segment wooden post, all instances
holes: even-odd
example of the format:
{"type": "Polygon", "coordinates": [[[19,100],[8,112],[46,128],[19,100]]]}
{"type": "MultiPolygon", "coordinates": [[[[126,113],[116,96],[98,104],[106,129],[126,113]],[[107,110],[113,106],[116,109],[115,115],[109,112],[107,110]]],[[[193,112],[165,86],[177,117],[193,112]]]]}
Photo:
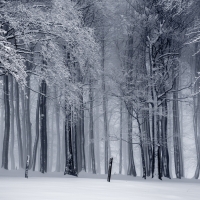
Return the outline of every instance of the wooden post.
{"type": "Polygon", "coordinates": [[[162,180],[162,176],[161,167],[161,151],[160,144],[158,144],[158,151],[157,155],[158,159],[158,177],[161,181],[162,180]]]}
{"type": "Polygon", "coordinates": [[[108,175],[107,181],[110,182],[111,176],[112,166],[113,158],[110,158],[109,162],[109,166],[108,175]]]}
{"type": "Polygon", "coordinates": [[[30,156],[28,154],[27,157],[26,165],[25,174],[25,178],[28,178],[28,175],[29,163],[30,156]]]}

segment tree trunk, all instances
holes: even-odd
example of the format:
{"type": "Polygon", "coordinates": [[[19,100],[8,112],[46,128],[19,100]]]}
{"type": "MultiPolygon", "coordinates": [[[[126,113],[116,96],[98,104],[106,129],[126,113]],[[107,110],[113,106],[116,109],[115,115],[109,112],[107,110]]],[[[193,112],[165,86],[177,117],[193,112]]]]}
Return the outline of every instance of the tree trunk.
{"type": "MultiPolygon", "coordinates": [[[[26,115],[25,119],[26,127],[27,143],[27,148],[26,146],[27,150],[27,155],[31,156],[30,157],[30,160],[32,160],[32,138],[31,129],[30,112],[30,88],[29,90],[30,86],[30,76],[28,76],[27,79],[27,85],[28,87],[26,89],[26,95],[27,95],[25,99],[25,111],[26,115]]],[[[29,170],[32,166],[32,163],[30,161],[29,166],[29,170]]]]}
{"type": "Polygon", "coordinates": [[[47,172],[47,134],[46,117],[46,102],[47,86],[45,80],[42,80],[42,82],[40,88],[40,127],[41,145],[40,163],[40,171],[43,173],[47,172]]]}
{"type": "MultiPolygon", "coordinates": [[[[195,179],[197,179],[199,178],[200,170],[200,141],[199,137],[200,133],[200,96],[199,92],[200,82],[199,80],[195,85],[194,89],[194,93],[199,93],[193,97],[194,117],[193,116],[194,131],[195,143],[197,159],[197,164],[194,176],[195,179]]],[[[195,62],[194,77],[199,77],[200,66],[199,63],[200,62],[200,58],[199,54],[196,54],[195,57],[195,62]]],[[[199,48],[199,46],[197,42],[195,45],[195,52],[198,52],[199,48]]]]}
{"type": "MultiPolygon", "coordinates": [[[[122,150],[123,164],[124,174],[127,174],[128,166],[128,143],[126,142],[124,142],[122,146],[122,150]]],[[[124,115],[122,115],[123,118],[122,123],[123,121],[122,127],[123,125],[123,138],[128,141],[128,125],[127,118],[128,120],[127,115],[127,110],[123,102],[123,111],[124,115]]]]}
{"type": "Polygon", "coordinates": [[[52,107],[51,122],[51,143],[50,152],[49,165],[50,167],[49,168],[51,172],[53,169],[53,165],[54,151],[53,149],[54,145],[54,120],[55,120],[54,116],[55,112],[54,114],[55,109],[53,105],[52,107]]]}
{"type": "Polygon", "coordinates": [[[23,151],[22,144],[22,140],[21,125],[20,119],[19,104],[19,86],[17,82],[15,82],[15,93],[16,99],[15,110],[16,118],[17,134],[18,145],[19,161],[19,168],[23,168],[24,166],[23,151]]]}
{"type": "Polygon", "coordinates": [[[169,159],[168,144],[168,136],[167,132],[168,112],[167,103],[166,96],[165,98],[162,105],[162,112],[161,127],[162,143],[161,149],[162,153],[162,159],[163,173],[165,177],[170,178],[171,178],[170,173],[169,159]]]}
{"type": "Polygon", "coordinates": [[[93,105],[94,101],[93,96],[93,82],[91,77],[90,77],[89,94],[89,100],[90,104],[89,113],[89,124],[90,140],[90,144],[91,160],[92,170],[93,174],[96,174],[95,157],[94,140],[94,131],[93,114],[93,105]]]}
{"type": "MultiPolygon", "coordinates": [[[[104,150],[105,158],[104,162],[105,166],[104,165],[105,173],[106,175],[108,172],[108,147],[109,143],[108,145],[109,140],[108,135],[109,137],[108,132],[108,125],[107,108],[107,96],[106,92],[105,75],[105,38],[103,38],[102,41],[102,84],[103,100],[103,111],[104,127],[104,137],[105,143],[104,150]]],[[[104,32],[104,29],[103,30],[104,32]]]]}
{"type": "Polygon", "coordinates": [[[65,156],[66,160],[65,169],[64,175],[68,174],[70,175],[77,176],[77,173],[74,167],[74,160],[72,146],[72,139],[71,135],[72,131],[72,124],[71,113],[72,115],[71,106],[67,111],[67,104],[66,106],[66,110],[65,127],[65,156]]]}
{"type": "Polygon", "coordinates": [[[86,173],[86,165],[85,150],[85,138],[84,123],[84,103],[83,99],[84,101],[83,96],[83,88],[81,88],[80,105],[81,103],[80,108],[80,119],[81,133],[80,131],[81,137],[81,149],[82,165],[82,171],[83,169],[86,173]]]}
{"type": "MultiPolygon", "coordinates": [[[[59,121],[60,117],[59,119],[60,113],[60,108],[57,102],[57,98],[55,101],[55,105],[56,121],[57,137],[57,152],[56,167],[56,171],[59,172],[60,172],[60,149],[61,151],[60,144],[60,132],[59,121]]],[[[54,88],[55,92],[55,97],[58,96],[56,92],[56,88],[54,88]]]]}
{"type": "Polygon", "coordinates": [[[75,112],[75,102],[74,105],[72,107],[72,116],[71,114],[72,118],[71,124],[72,130],[71,128],[72,134],[71,133],[72,142],[72,149],[73,157],[74,165],[74,169],[78,175],[78,170],[77,155],[77,118],[75,112]]]}
{"type": "Polygon", "coordinates": [[[26,130],[25,115],[25,95],[23,90],[21,90],[21,99],[22,111],[21,115],[22,123],[22,132],[23,148],[23,156],[24,164],[23,168],[25,168],[26,162],[25,164],[27,156],[26,145],[27,141],[26,134],[26,130]]]}
{"type": "Polygon", "coordinates": [[[144,152],[144,148],[142,136],[142,133],[140,123],[138,118],[138,124],[140,136],[140,148],[141,154],[142,166],[143,174],[143,178],[146,179],[147,173],[146,168],[145,157],[144,152]]]}
{"type": "Polygon", "coordinates": [[[10,140],[11,138],[10,147],[10,151],[11,165],[11,169],[13,170],[15,169],[15,165],[14,150],[14,143],[15,145],[14,141],[15,139],[14,130],[14,97],[13,82],[13,78],[10,74],[9,78],[10,80],[10,112],[11,110],[10,115],[10,124],[11,122],[10,127],[11,125],[10,130],[11,137],[10,140]]]}
{"type": "Polygon", "coordinates": [[[63,121],[62,119],[63,124],[62,122],[63,127],[62,132],[62,138],[61,142],[62,146],[61,151],[61,171],[64,171],[65,167],[65,120],[63,121]]]}
{"type": "Polygon", "coordinates": [[[128,168],[127,175],[132,175],[136,177],[137,176],[135,167],[134,158],[133,152],[132,137],[132,116],[133,110],[132,105],[129,105],[128,108],[128,168]]]}
{"type": "Polygon", "coordinates": [[[122,128],[123,120],[122,122],[123,118],[122,112],[123,110],[123,103],[121,99],[120,100],[120,145],[119,143],[120,149],[120,153],[119,157],[120,155],[119,160],[119,174],[122,174],[122,130],[123,126],[122,128]]]}
{"type": "Polygon", "coordinates": [[[174,88],[175,92],[173,92],[173,129],[174,151],[174,155],[175,169],[176,177],[180,179],[183,177],[183,173],[182,168],[183,170],[183,164],[182,160],[183,156],[180,154],[182,154],[181,147],[182,149],[181,144],[180,126],[179,115],[178,98],[178,93],[177,91],[179,87],[179,81],[178,77],[174,78],[176,79],[174,84],[174,88]]]}
{"type": "Polygon", "coordinates": [[[39,116],[40,100],[40,94],[38,94],[37,106],[36,111],[36,133],[34,146],[33,151],[33,171],[35,171],[36,162],[37,152],[38,147],[39,135],[39,124],[40,126],[39,121],[39,116]]]}
{"type": "MultiPolygon", "coordinates": [[[[2,162],[2,155],[3,147],[3,143],[4,127],[4,122],[5,124],[4,117],[4,90],[2,90],[1,95],[1,100],[0,98],[1,106],[1,110],[0,112],[1,116],[0,121],[1,119],[0,124],[0,159],[2,162]]],[[[3,82],[4,79],[4,76],[1,77],[3,82]]]]}
{"type": "Polygon", "coordinates": [[[4,97],[5,113],[5,122],[4,137],[3,144],[2,161],[2,168],[9,170],[8,169],[8,155],[9,145],[10,129],[10,111],[9,94],[9,87],[8,74],[7,74],[5,75],[4,76],[4,83],[3,87],[4,93],[4,97]]]}

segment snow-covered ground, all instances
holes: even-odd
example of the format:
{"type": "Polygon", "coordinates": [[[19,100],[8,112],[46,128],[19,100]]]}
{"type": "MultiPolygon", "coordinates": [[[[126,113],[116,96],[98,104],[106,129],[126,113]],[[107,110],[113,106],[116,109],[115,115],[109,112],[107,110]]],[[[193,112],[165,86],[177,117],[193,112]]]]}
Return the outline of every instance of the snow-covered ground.
{"type": "Polygon", "coordinates": [[[188,200],[196,200],[200,198],[200,181],[196,180],[168,180],[166,179],[162,181],[149,179],[144,181],[140,178],[134,178],[125,176],[113,175],[110,183],[106,182],[106,175],[90,175],[83,173],[80,174],[78,178],[67,176],[63,176],[62,173],[54,173],[43,175],[39,173],[29,172],[29,180],[22,177],[24,173],[23,171],[17,172],[12,172],[0,170],[0,200],[71,200],[169,200],[173,199],[188,200]]]}

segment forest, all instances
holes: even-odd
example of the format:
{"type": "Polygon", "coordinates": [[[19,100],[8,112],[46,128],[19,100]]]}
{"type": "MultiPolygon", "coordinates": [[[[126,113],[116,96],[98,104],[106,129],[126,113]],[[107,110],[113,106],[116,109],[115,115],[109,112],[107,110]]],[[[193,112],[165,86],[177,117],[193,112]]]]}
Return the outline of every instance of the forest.
{"type": "Polygon", "coordinates": [[[200,172],[200,47],[200,1],[196,0],[0,0],[0,7],[0,152],[1,168],[10,171],[24,169],[29,156],[29,170],[43,173],[52,172],[61,172],[65,175],[79,176],[82,171],[93,174],[108,174],[109,159],[113,158],[113,173],[134,177],[139,176],[145,179],[148,177],[162,180],[165,177],[171,179],[193,178],[198,180],[200,172]]]}

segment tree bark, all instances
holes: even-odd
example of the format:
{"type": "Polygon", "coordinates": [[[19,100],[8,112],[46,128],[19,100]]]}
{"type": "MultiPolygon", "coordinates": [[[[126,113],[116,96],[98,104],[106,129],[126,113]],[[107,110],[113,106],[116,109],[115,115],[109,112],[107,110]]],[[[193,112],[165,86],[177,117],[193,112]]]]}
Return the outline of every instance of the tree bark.
{"type": "Polygon", "coordinates": [[[66,104],[66,110],[65,127],[65,156],[66,160],[65,169],[64,175],[68,174],[70,175],[77,176],[77,171],[75,169],[74,165],[74,161],[72,145],[72,135],[71,137],[72,129],[72,117],[71,115],[72,113],[70,105],[68,109],[66,104]]]}
{"type": "MultiPolygon", "coordinates": [[[[200,82],[198,81],[195,85],[194,89],[194,93],[199,93],[193,97],[194,116],[193,118],[194,130],[195,143],[196,151],[197,160],[197,164],[194,176],[195,179],[197,179],[199,178],[200,170],[200,141],[199,137],[200,133],[200,96],[199,92],[200,82]]],[[[195,57],[194,77],[198,77],[199,76],[200,66],[199,64],[200,58],[199,54],[196,54],[195,57]]],[[[195,45],[195,52],[198,52],[199,46],[197,42],[195,45]]]]}
{"type": "Polygon", "coordinates": [[[179,116],[178,97],[178,93],[177,91],[179,87],[179,81],[178,77],[175,78],[174,89],[175,90],[173,93],[173,129],[174,151],[174,155],[175,169],[176,177],[180,179],[183,177],[183,173],[182,168],[183,170],[183,166],[182,157],[183,159],[181,148],[182,148],[181,145],[180,125],[179,116]]]}
{"type": "Polygon", "coordinates": [[[120,145],[120,151],[119,149],[120,153],[119,157],[120,155],[119,160],[119,174],[122,174],[122,132],[123,126],[122,128],[123,120],[122,122],[123,118],[122,112],[123,110],[123,103],[121,99],[120,100],[120,142],[119,147],[120,145]]]}
{"type": "Polygon", "coordinates": [[[82,165],[82,171],[83,169],[86,173],[86,165],[85,150],[85,138],[84,123],[84,105],[83,92],[83,88],[81,88],[80,103],[81,104],[80,107],[80,119],[81,133],[80,131],[81,137],[81,149],[82,165]]]}
{"type": "Polygon", "coordinates": [[[37,106],[36,111],[36,133],[34,146],[33,151],[33,171],[35,171],[36,162],[37,152],[38,147],[39,135],[39,117],[40,101],[40,94],[38,94],[37,106]]]}
{"type": "Polygon", "coordinates": [[[93,105],[94,101],[93,96],[93,84],[92,77],[90,77],[89,94],[89,100],[90,104],[89,113],[89,124],[90,140],[90,144],[91,160],[92,170],[93,174],[96,174],[95,157],[94,140],[94,130],[93,113],[93,105]]]}
{"type": "MultiPolygon", "coordinates": [[[[108,172],[108,144],[109,140],[108,135],[108,125],[107,108],[107,96],[106,91],[105,74],[105,39],[103,35],[102,43],[102,84],[103,100],[103,111],[104,127],[104,138],[105,142],[104,147],[104,156],[105,156],[104,160],[104,164],[105,174],[109,173],[108,172]]],[[[103,34],[104,34],[104,28],[103,30],[103,34]]]]}
{"type": "Polygon", "coordinates": [[[8,74],[7,74],[5,75],[4,76],[4,83],[3,87],[4,91],[4,97],[5,113],[5,122],[4,137],[3,144],[2,161],[2,168],[9,170],[8,169],[8,154],[9,146],[10,130],[10,111],[9,94],[9,87],[8,74]]]}
{"type": "Polygon", "coordinates": [[[47,172],[47,134],[46,117],[46,102],[47,86],[45,80],[42,80],[40,88],[40,127],[41,145],[40,163],[40,171],[43,173],[47,172]]]}
{"type": "Polygon", "coordinates": [[[128,168],[127,175],[133,175],[135,177],[137,176],[135,167],[134,158],[133,152],[132,137],[132,116],[133,110],[132,105],[129,105],[128,108],[128,168]]]}
{"type": "MultiPolygon", "coordinates": [[[[27,151],[27,155],[31,156],[30,157],[30,160],[32,160],[32,138],[31,129],[30,112],[30,88],[29,90],[30,86],[30,76],[28,76],[27,79],[27,84],[28,88],[27,86],[26,90],[25,107],[25,111],[26,115],[25,119],[26,127],[25,125],[26,129],[27,141],[27,147],[26,145],[27,151]]],[[[32,163],[30,161],[29,166],[29,170],[32,166],[32,163]]]]}
{"type": "Polygon", "coordinates": [[[10,126],[11,124],[10,131],[11,136],[10,140],[11,138],[10,145],[10,151],[11,165],[11,169],[14,170],[15,168],[15,164],[14,149],[14,143],[15,145],[14,140],[15,140],[14,125],[14,97],[13,82],[13,78],[10,74],[9,78],[10,80],[10,112],[11,110],[10,115],[10,124],[11,122],[10,126]]]}
{"type": "Polygon", "coordinates": [[[19,86],[17,82],[15,82],[15,95],[16,99],[15,110],[16,118],[17,134],[18,146],[19,162],[19,168],[23,168],[24,166],[23,151],[22,142],[22,138],[21,125],[20,118],[19,103],[19,86]]]}
{"type": "Polygon", "coordinates": [[[21,115],[22,123],[22,138],[23,144],[22,142],[23,146],[23,156],[24,164],[23,168],[25,168],[27,153],[26,148],[27,139],[26,136],[26,130],[25,115],[25,95],[23,90],[21,90],[21,99],[22,111],[21,115]]]}
{"type": "MultiPolygon", "coordinates": [[[[60,149],[61,151],[60,144],[60,131],[59,122],[60,116],[59,118],[60,114],[60,108],[57,102],[57,98],[55,101],[55,105],[56,121],[57,137],[57,151],[56,166],[56,171],[59,172],[60,172],[60,149]]],[[[58,96],[56,92],[56,88],[54,88],[55,92],[55,97],[58,96]]]]}

